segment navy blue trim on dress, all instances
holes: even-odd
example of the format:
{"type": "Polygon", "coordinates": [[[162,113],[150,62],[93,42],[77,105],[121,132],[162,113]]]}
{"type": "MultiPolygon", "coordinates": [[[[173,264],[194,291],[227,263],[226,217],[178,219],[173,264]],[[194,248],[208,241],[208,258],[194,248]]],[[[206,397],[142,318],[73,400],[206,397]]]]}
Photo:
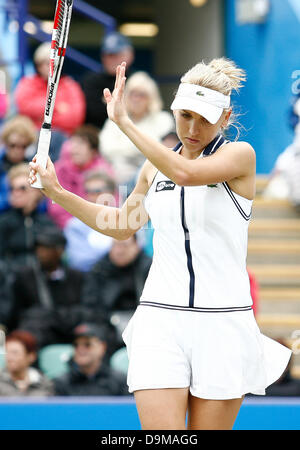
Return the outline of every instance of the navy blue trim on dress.
{"type": "MultiPolygon", "coordinates": [[[[185,248],[187,259],[187,265],[190,277],[189,290],[189,307],[192,308],[194,307],[195,288],[195,274],[193,266],[192,256],[190,242],[190,237],[189,230],[187,226],[185,215],[185,192],[184,187],[181,187],[181,196],[180,200],[181,220],[185,238],[185,248]]],[[[220,146],[224,144],[225,139],[222,135],[218,135],[211,141],[203,151],[203,156],[207,156],[213,154],[220,146]]],[[[180,142],[175,146],[174,151],[178,150],[182,144],[180,142]]]]}
{"type": "Polygon", "coordinates": [[[182,146],[182,143],[180,142],[177,144],[176,145],[173,149],[174,153],[175,152],[182,146]]]}
{"type": "Polygon", "coordinates": [[[193,267],[191,250],[190,245],[190,236],[188,228],[186,223],[185,212],[185,206],[184,187],[181,187],[181,218],[182,226],[184,231],[185,239],[185,247],[187,258],[187,264],[190,276],[189,291],[189,306],[192,307],[194,306],[195,280],[195,275],[193,267]]]}
{"type": "Polygon", "coordinates": [[[217,135],[215,139],[208,144],[207,146],[203,151],[203,156],[207,156],[212,154],[215,153],[218,148],[225,143],[225,138],[221,135],[217,135]]]}
{"type": "Polygon", "coordinates": [[[232,191],[227,182],[224,182],[222,183],[225,188],[225,189],[231,198],[236,207],[242,216],[246,221],[249,221],[251,217],[252,211],[252,207],[249,215],[247,215],[243,209],[234,195],[233,191],[232,191]]]}
{"type": "Polygon", "coordinates": [[[200,307],[193,307],[173,305],[166,304],[162,303],[145,301],[140,301],[139,305],[145,306],[156,307],[164,309],[174,310],[187,311],[197,312],[214,313],[236,312],[243,311],[247,311],[252,310],[252,305],[247,306],[235,307],[214,308],[200,307]]]}

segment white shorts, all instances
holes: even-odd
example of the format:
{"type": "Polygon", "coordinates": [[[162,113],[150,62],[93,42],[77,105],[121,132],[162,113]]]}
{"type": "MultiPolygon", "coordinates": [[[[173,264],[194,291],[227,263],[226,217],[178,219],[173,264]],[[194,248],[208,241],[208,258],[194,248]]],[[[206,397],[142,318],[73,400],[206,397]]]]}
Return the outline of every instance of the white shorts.
{"type": "Polygon", "coordinates": [[[189,388],[192,395],[200,398],[221,400],[239,398],[248,393],[264,396],[266,387],[276,381],[284,371],[292,354],[288,348],[261,334],[252,310],[221,313],[211,313],[171,310],[143,305],[139,305],[123,333],[123,339],[127,347],[129,362],[127,381],[131,393],[138,390],[166,388],[189,388]]]}

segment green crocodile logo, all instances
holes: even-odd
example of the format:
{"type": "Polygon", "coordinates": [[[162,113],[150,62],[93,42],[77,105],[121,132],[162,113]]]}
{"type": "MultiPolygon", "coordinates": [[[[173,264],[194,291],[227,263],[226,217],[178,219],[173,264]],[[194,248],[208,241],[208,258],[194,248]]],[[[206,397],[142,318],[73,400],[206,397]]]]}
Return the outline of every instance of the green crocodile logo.
{"type": "Polygon", "coordinates": [[[196,95],[202,96],[206,95],[201,91],[198,91],[197,90],[196,95]]]}
{"type": "Polygon", "coordinates": [[[218,187],[217,186],[217,184],[210,184],[208,185],[207,186],[207,187],[214,188],[218,187]]]}

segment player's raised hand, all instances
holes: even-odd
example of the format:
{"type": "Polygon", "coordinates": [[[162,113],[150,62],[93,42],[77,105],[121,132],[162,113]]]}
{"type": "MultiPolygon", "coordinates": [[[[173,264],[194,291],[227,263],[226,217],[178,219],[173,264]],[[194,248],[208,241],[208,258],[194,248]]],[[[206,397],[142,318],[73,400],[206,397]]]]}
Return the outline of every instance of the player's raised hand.
{"type": "Polygon", "coordinates": [[[28,181],[31,186],[36,180],[36,174],[38,173],[42,182],[43,188],[41,190],[43,194],[50,198],[52,198],[58,191],[62,189],[57,177],[54,166],[49,156],[48,158],[47,165],[45,169],[36,163],[36,155],[29,164],[31,169],[28,181]]]}
{"type": "Polygon", "coordinates": [[[126,67],[126,63],[124,62],[117,67],[116,74],[115,85],[112,94],[108,88],[103,90],[104,97],[107,104],[107,111],[108,117],[118,125],[121,126],[124,120],[128,119],[128,115],[126,110],[124,98],[125,84],[126,79],[125,75],[126,67]]]}

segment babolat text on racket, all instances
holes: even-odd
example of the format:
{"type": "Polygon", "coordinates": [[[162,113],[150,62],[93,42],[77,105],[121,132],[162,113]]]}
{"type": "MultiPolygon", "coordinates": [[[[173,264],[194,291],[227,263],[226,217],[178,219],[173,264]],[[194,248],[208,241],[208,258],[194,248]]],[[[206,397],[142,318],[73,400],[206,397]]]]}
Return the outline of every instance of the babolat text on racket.
{"type": "MultiPolygon", "coordinates": [[[[43,124],[41,128],[36,156],[37,162],[41,167],[46,168],[51,136],[51,127],[56,95],[64,60],[66,50],[73,4],[73,0],[57,0],[52,36],[52,41],[50,55],[49,71],[47,93],[43,124]]],[[[37,179],[32,185],[32,187],[39,188],[43,187],[38,172],[36,175],[37,179]]]]}

